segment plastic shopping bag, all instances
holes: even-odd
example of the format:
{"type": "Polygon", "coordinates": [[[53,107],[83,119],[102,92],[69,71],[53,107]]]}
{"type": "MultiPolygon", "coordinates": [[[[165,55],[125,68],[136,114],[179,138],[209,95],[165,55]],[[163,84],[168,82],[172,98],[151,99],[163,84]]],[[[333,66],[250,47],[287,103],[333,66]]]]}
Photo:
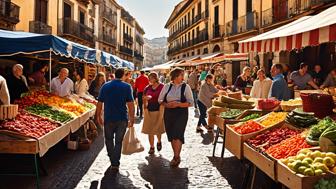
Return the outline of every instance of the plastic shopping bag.
{"type": "Polygon", "coordinates": [[[136,134],[134,127],[129,127],[124,137],[122,147],[122,154],[127,155],[131,155],[131,154],[144,151],[144,147],[143,146],[137,137],[136,134]]]}

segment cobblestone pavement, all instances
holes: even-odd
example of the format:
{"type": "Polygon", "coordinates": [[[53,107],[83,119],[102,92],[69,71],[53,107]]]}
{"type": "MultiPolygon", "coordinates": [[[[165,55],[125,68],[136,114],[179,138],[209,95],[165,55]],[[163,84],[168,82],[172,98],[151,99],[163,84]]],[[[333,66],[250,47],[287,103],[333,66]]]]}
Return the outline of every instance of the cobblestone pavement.
{"type": "MultiPolygon", "coordinates": [[[[212,147],[213,135],[206,132],[200,134],[195,132],[195,127],[198,119],[194,117],[193,109],[190,109],[190,116],[186,132],[186,143],[183,147],[181,156],[183,160],[178,168],[170,168],[169,163],[172,157],[172,149],[164,134],[162,140],[164,146],[160,153],[156,152],[154,156],[149,156],[147,152],[149,148],[147,136],[140,133],[141,129],[141,122],[135,125],[139,137],[145,147],[145,151],[140,153],[127,156],[122,155],[120,172],[116,174],[111,172],[107,169],[110,165],[106,150],[104,146],[104,141],[102,133],[99,136],[93,143],[88,151],[72,151],[66,150],[65,146],[62,142],[53,148],[41,159],[48,172],[48,176],[41,176],[41,188],[55,188],[66,189],[71,188],[84,189],[88,188],[92,189],[101,188],[99,189],[136,188],[180,189],[187,188],[214,188],[233,189],[240,188],[245,170],[241,163],[227,151],[225,153],[225,158],[212,157],[212,147]]],[[[33,177],[20,177],[16,176],[6,177],[2,176],[0,179],[0,188],[35,188],[35,181],[33,177]]],[[[257,174],[256,184],[258,188],[270,188],[269,181],[263,175],[257,174]]],[[[11,162],[11,166],[21,167],[21,164],[26,165],[30,163],[19,160],[20,164],[11,162]]],[[[220,156],[221,144],[217,146],[217,156],[220,156]]],[[[4,157],[13,161],[12,157],[4,157]]]]}

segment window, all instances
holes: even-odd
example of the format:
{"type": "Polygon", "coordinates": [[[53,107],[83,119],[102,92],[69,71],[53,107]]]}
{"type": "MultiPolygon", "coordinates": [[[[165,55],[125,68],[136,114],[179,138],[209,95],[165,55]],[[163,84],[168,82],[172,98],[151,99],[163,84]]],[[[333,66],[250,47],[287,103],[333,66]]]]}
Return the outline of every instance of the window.
{"type": "Polygon", "coordinates": [[[216,6],[214,9],[214,24],[215,26],[219,25],[219,6],[216,6]]]}
{"type": "Polygon", "coordinates": [[[201,6],[201,0],[198,4],[198,15],[201,15],[202,12],[201,9],[202,11],[201,6]]]}
{"type": "Polygon", "coordinates": [[[191,56],[194,56],[194,51],[192,51],[191,54],[191,56]]]}
{"type": "Polygon", "coordinates": [[[252,0],[246,0],[246,11],[247,13],[252,12],[252,0]]]}

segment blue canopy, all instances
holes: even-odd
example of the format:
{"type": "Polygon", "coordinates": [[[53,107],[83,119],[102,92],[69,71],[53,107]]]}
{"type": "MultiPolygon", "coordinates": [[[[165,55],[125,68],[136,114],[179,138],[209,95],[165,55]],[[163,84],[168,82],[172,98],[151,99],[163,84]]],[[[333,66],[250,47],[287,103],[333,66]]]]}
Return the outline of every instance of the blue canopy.
{"type": "Polygon", "coordinates": [[[115,58],[117,62],[116,67],[125,67],[131,70],[134,70],[135,68],[134,64],[128,61],[122,59],[116,56],[113,57],[115,58]]]}

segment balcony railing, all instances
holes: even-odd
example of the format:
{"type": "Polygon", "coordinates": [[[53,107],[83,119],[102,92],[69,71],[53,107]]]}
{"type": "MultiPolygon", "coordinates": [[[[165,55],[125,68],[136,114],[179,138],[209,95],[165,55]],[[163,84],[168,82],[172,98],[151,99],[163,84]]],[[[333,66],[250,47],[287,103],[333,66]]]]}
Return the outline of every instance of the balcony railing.
{"type": "Polygon", "coordinates": [[[0,0],[0,19],[2,19],[13,24],[17,24],[19,21],[19,17],[20,7],[13,3],[9,1],[4,0],[0,0]]]}
{"type": "Polygon", "coordinates": [[[124,40],[128,41],[129,43],[133,43],[133,37],[132,36],[127,34],[128,33],[124,33],[123,36],[124,40]]]}
{"type": "Polygon", "coordinates": [[[104,33],[106,34],[100,34],[99,36],[99,40],[102,41],[103,41],[110,44],[114,46],[116,46],[117,42],[116,43],[116,38],[115,38],[111,35],[104,33]]]}
{"type": "Polygon", "coordinates": [[[335,1],[333,0],[280,0],[278,4],[278,6],[273,6],[273,7],[262,12],[262,24],[261,22],[262,27],[268,26],[291,18],[297,15],[299,15],[316,7],[330,3],[335,3],[335,1]]]}
{"type": "Polygon", "coordinates": [[[48,25],[47,24],[40,21],[30,21],[29,24],[29,32],[35,33],[46,34],[51,34],[52,30],[52,27],[48,25]]]}
{"type": "Polygon", "coordinates": [[[257,26],[257,21],[258,19],[257,12],[254,11],[254,12],[247,13],[246,15],[233,20],[227,23],[226,24],[226,35],[229,36],[230,36],[242,33],[255,29],[257,26]]]}
{"type": "Polygon", "coordinates": [[[139,44],[143,45],[144,44],[144,40],[142,36],[138,35],[136,35],[136,40],[139,44]]]}
{"type": "Polygon", "coordinates": [[[142,54],[137,51],[134,51],[134,54],[135,58],[136,58],[141,61],[143,61],[144,58],[142,54]]]}
{"type": "Polygon", "coordinates": [[[224,36],[225,32],[224,29],[225,31],[224,25],[213,25],[213,39],[218,38],[220,38],[224,36]]]}
{"type": "Polygon", "coordinates": [[[120,46],[120,51],[129,55],[133,56],[133,50],[129,48],[124,46],[120,46]]]}
{"type": "Polygon", "coordinates": [[[181,44],[179,44],[173,47],[170,47],[167,53],[168,54],[173,54],[182,50],[193,46],[199,44],[203,42],[208,41],[209,38],[207,30],[202,30],[197,37],[189,41],[187,41],[181,44]]]}
{"type": "Polygon", "coordinates": [[[210,11],[206,10],[200,14],[197,15],[186,23],[187,24],[184,24],[174,32],[173,33],[169,35],[168,40],[169,41],[170,41],[175,38],[181,33],[187,29],[193,26],[199,21],[202,19],[208,18],[209,14],[209,12],[210,11]]]}
{"type": "Polygon", "coordinates": [[[103,4],[100,9],[100,15],[104,18],[110,22],[115,26],[117,26],[117,15],[116,11],[114,11],[109,7],[103,4]]]}
{"type": "Polygon", "coordinates": [[[61,35],[71,35],[76,37],[87,41],[91,43],[95,42],[94,41],[94,30],[85,25],[73,20],[69,18],[62,18],[64,19],[59,19],[58,26],[58,33],[61,35]]]}

